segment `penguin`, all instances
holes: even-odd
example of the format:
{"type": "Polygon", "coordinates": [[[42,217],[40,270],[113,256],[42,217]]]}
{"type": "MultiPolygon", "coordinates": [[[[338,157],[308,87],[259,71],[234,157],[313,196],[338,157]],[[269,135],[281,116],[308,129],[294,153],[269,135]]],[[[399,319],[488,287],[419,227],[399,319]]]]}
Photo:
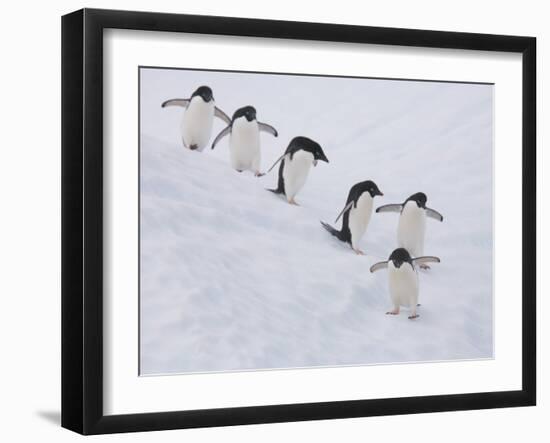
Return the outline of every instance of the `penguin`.
{"type": "Polygon", "coordinates": [[[161,108],[176,106],[185,108],[181,124],[181,135],[183,144],[187,149],[202,151],[209,141],[211,137],[214,116],[219,118],[229,125],[231,120],[223,111],[216,106],[211,88],[207,86],[201,86],[194,92],[190,98],[186,99],[177,98],[168,100],[162,103],[161,108]]]}
{"type": "Polygon", "coordinates": [[[246,170],[250,170],[258,177],[264,175],[260,170],[261,157],[260,144],[260,138],[259,134],[261,131],[269,133],[277,138],[278,134],[275,128],[265,123],[257,121],[255,108],[251,106],[246,106],[236,110],[227,126],[220,132],[215,139],[211,147],[213,149],[222,138],[230,133],[230,156],[231,166],[239,172],[246,170]]]}
{"type": "Polygon", "coordinates": [[[374,197],[384,195],[373,181],[367,180],[353,185],[349,191],[345,206],[336,219],[335,224],[343,214],[342,228],[338,230],[326,223],[321,221],[322,226],[330,233],[341,241],[349,243],[352,249],[359,255],[364,255],[364,252],[359,249],[358,245],[368,226],[372,214],[374,197]]]}
{"type": "MultiPolygon", "coordinates": [[[[396,212],[400,213],[397,236],[398,236],[398,246],[407,249],[413,256],[418,257],[423,255],[424,251],[425,225],[426,216],[442,222],[444,217],[437,211],[426,206],[427,196],[422,192],[418,192],[407,198],[403,204],[390,204],[382,206],[376,209],[376,213],[389,212],[396,212]]],[[[429,269],[428,265],[422,264],[420,269],[429,269]]]]}
{"type": "Polygon", "coordinates": [[[420,265],[428,263],[440,263],[440,258],[433,256],[425,256],[412,258],[409,252],[404,248],[397,248],[391,254],[388,260],[374,264],[370,269],[371,273],[387,268],[390,294],[393,305],[393,309],[385,313],[388,315],[398,315],[400,311],[400,306],[408,306],[411,314],[407,317],[412,320],[419,317],[416,311],[418,300],[419,287],[418,280],[418,274],[414,265],[420,265]]]}
{"type": "Polygon", "coordinates": [[[289,204],[296,205],[295,197],[304,185],[312,165],[315,167],[319,161],[329,162],[320,145],[316,142],[304,136],[297,136],[292,139],[282,156],[278,158],[268,171],[269,172],[280,162],[277,188],[268,190],[276,194],[284,194],[289,204]]]}

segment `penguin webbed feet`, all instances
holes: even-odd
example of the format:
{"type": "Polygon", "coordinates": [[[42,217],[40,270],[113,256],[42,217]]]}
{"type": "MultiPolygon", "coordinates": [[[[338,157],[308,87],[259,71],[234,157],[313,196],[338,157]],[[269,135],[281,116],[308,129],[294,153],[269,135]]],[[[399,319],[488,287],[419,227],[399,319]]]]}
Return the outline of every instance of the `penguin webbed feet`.
{"type": "Polygon", "coordinates": [[[295,198],[292,198],[287,200],[289,204],[296,206],[301,206],[293,199],[295,198]]]}
{"type": "Polygon", "coordinates": [[[415,314],[408,316],[409,321],[410,320],[413,320],[419,318],[420,315],[416,313],[415,314]]]}
{"type": "Polygon", "coordinates": [[[386,315],[399,315],[400,310],[399,307],[393,307],[395,308],[390,311],[386,312],[386,315]]]}
{"type": "Polygon", "coordinates": [[[351,247],[354,252],[358,255],[365,255],[365,252],[357,248],[354,248],[353,246],[351,247]]]}

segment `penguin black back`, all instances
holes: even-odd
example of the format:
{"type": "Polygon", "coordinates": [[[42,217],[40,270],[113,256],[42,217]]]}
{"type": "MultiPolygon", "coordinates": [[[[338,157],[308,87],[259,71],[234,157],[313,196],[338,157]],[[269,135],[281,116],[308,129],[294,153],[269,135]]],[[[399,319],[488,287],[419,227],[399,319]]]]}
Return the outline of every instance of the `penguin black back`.
{"type": "Polygon", "coordinates": [[[279,169],[278,172],[278,179],[277,188],[273,189],[267,189],[270,191],[276,194],[283,194],[285,193],[284,186],[284,182],[283,173],[285,160],[283,158],[280,163],[279,169]]]}

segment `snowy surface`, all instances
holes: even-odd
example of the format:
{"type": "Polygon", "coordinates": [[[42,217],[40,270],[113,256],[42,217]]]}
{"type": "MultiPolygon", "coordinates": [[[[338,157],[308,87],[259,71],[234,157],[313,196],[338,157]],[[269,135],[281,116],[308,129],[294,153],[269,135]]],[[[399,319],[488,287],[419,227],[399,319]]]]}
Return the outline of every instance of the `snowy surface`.
{"type": "MultiPolygon", "coordinates": [[[[175,70],[141,69],[141,212],[140,353],[142,374],[150,374],[391,363],[440,360],[492,358],[493,354],[492,241],[492,129],[493,87],[486,85],[332,78],[175,70]],[[262,168],[265,172],[296,134],[311,137],[322,145],[331,163],[313,167],[305,187],[298,195],[299,208],[264,190],[276,185],[276,168],[262,179],[230,169],[227,137],[213,151],[191,152],[181,146],[179,131],[182,108],[160,109],[161,102],[172,97],[187,97],[201,84],[212,86],[217,105],[231,115],[237,107],[249,104],[257,107],[258,119],[278,128],[279,138],[262,133],[262,168]],[[413,192],[424,191],[428,196],[428,205],[445,215],[443,224],[428,218],[425,253],[439,256],[443,262],[420,274],[420,319],[408,321],[406,309],[398,317],[384,315],[391,306],[386,272],[369,273],[370,265],[387,257],[396,246],[397,214],[374,214],[360,247],[368,254],[360,257],[321,228],[320,219],[331,223],[344,205],[350,186],[365,179],[374,180],[385,195],[375,200],[375,206],[401,202],[413,192]]],[[[225,126],[216,119],[212,138],[225,126]]]]}

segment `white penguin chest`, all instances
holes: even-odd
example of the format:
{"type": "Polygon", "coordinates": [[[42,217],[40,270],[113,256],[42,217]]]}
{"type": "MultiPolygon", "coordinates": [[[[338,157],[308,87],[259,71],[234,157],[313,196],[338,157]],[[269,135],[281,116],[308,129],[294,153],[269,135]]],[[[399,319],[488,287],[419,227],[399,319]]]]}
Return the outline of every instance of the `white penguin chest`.
{"type": "Polygon", "coordinates": [[[197,149],[202,150],[208,143],[210,139],[212,130],[215,105],[213,101],[206,103],[199,97],[194,97],[191,101],[188,107],[184,113],[181,127],[182,131],[182,136],[187,147],[195,145],[197,149]]]}
{"type": "Polygon", "coordinates": [[[416,306],[418,299],[418,276],[416,270],[408,263],[404,263],[397,269],[391,260],[388,264],[388,268],[389,286],[391,298],[395,306],[416,306]]]}
{"type": "Polygon", "coordinates": [[[248,121],[244,116],[237,119],[233,122],[230,141],[230,151],[232,164],[235,169],[244,170],[251,169],[253,163],[259,161],[260,149],[259,129],[256,120],[248,121]]]}
{"type": "Polygon", "coordinates": [[[285,188],[285,193],[288,198],[293,198],[300,190],[304,185],[314,160],[313,154],[307,151],[299,150],[293,154],[292,159],[290,159],[290,154],[285,156],[285,163],[283,171],[283,176],[285,188]]]}
{"type": "Polygon", "coordinates": [[[356,206],[351,207],[349,215],[349,227],[352,239],[352,243],[354,247],[364,234],[368,226],[372,214],[373,204],[373,199],[369,192],[364,192],[359,198],[356,206]]]}
{"type": "Polygon", "coordinates": [[[425,210],[417,206],[415,202],[408,201],[403,209],[399,219],[398,232],[398,240],[399,246],[408,250],[412,257],[417,257],[423,255],[423,251],[426,219],[425,210]]]}

